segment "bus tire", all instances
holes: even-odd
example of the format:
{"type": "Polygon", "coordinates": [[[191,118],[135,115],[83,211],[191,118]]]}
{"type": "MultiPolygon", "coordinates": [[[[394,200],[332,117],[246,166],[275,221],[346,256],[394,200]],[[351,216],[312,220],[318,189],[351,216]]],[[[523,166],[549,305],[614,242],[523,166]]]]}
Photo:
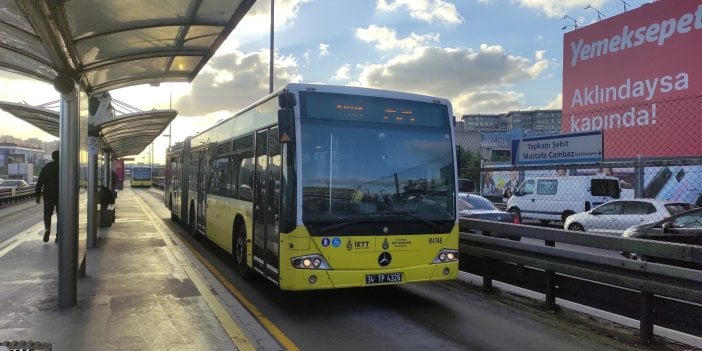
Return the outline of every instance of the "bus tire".
{"type": "Polygon", "coordinates": [[[198,236],[197,227],[197,219],[196,221],[194,210],[192,206],[190,210],[189,221],[189,231],[192,237],[196,237],[198,236]]]}
{"type": "Polygon", "coordinates": [[[243,222],[236,231],[234,235],[234,242],[233,259],[235,268],[241,277],[245,279],[251,279],[253,275],[251,268],[247,264],[246,256],[247,254],[247,238],[245,226],[243,222]]]}
{"type": "Polygon", "coordinates": [[[169,196],[169,204],[168,208],[170,211],[170,217],[171,221],[176,222],[178,222],[178,217],[174,211],[173,210],[173,205],[172,196],[169,196]]]}

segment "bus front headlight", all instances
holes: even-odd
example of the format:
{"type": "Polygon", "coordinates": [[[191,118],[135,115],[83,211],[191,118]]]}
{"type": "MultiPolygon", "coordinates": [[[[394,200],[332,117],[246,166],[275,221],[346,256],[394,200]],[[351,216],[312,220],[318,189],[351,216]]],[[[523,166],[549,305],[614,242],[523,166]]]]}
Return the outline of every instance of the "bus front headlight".
{"type": "Polygon", "coordinates": [[[297,257],[292,258],[292,263],[293,267],[300,269],[330,269],[328,264],[322,255],[315,254],[309,255],[297,257]]]}
{"type": "Polygon", "coordinates": [[[446,249],[442,249],[433,261],[434,264],[441,263],[454,262],[458,261],[459,253],[457,250],[446,249]]]}

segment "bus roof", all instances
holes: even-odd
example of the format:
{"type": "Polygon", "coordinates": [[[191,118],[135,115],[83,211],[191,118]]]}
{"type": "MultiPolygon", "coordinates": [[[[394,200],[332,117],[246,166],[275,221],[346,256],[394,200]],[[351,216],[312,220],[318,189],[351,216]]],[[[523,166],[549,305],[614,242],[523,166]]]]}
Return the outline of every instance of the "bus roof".
{"type": "Polygon", "coordinates": [[[429,103],[435,103],[447,105],[449,114],[453,115],[451,103],[448,99],[431,96],[412,93],[381,89],[361,87],[303,83],[290,83],[257,100],[243,109],[237,112],[232,116],[219,121],[213,125],[197,134],[192,136],[192,139],[196,139],[214,128],[231,120],[242,114],[279,95],[284,92],[291,92],[298,93],[301,91],[312,91],[343,94],[351,94],[376,97],[399,99],[414,100],[429,103]]]}

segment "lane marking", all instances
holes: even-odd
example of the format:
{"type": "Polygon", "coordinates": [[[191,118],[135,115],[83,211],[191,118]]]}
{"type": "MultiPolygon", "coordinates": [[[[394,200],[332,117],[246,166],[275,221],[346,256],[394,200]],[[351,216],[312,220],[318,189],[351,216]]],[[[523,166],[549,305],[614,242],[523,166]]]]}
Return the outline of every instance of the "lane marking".
{"type": "Polygon", "coordinates": [[[225,278],[223,274],[201,255],[197,251],[191,244],[181,238],[183,242],[198,259],[213,275],[247,310],[286,350],[293,351],[299,351],[300,349],[272,322],[252,303],[225,278]]]}
{"type": "Polygon", "coordinates": [[[6,254],[26,240],[30,236],[33,234],[41,233],[37,236],[40,237],[43,235],[43,222],[40,222],[18,234],[6,240],[0,244],[0,258],[6,254]]]}
{"type": "MultiPolygon", "coordinates": [[[[244,351],[253,351],[257,349],[254,346],[231,316],[226,308],[221,303],[217,297],[210,291],[209,287],[194,267],[186,264],[180,264],[186,274],[191,280],[198,290],[207,304],[210,308],[238,349],[244,351]]],[[[162,238],[171,252],[171,254],[175,256],[173,251],[180,250],[168,237],[168,235],[163,228],[160,220],[150,208],[144,204],[140,197],[133,194],[137,202],[152,223],[155,223],[154,227],[162,238]]],[[[174,257],[176,261],[181,262],[184,260],[174,257]]]]}

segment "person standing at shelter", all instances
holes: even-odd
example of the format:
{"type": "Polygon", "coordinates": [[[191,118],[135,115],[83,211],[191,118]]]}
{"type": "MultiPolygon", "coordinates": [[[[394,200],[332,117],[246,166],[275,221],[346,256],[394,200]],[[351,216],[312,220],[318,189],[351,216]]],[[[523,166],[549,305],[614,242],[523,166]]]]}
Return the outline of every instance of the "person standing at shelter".
{"type": "MultiPolygon", "coordinates": [[[[53,161],[49,162],[41,169],[35,189],[36,203],[39,204],[43,194],[44,204],[43,213],[45,230],[43,238],[43,242],[48,242],[50,237],[51,219],[55,208],[57,215],[59,210],[58,206],[59,194],[59,151],[54,151],[51,156],[53,161]]],[[[58,232],[55,241],[58,242],[58,232]]]]}

